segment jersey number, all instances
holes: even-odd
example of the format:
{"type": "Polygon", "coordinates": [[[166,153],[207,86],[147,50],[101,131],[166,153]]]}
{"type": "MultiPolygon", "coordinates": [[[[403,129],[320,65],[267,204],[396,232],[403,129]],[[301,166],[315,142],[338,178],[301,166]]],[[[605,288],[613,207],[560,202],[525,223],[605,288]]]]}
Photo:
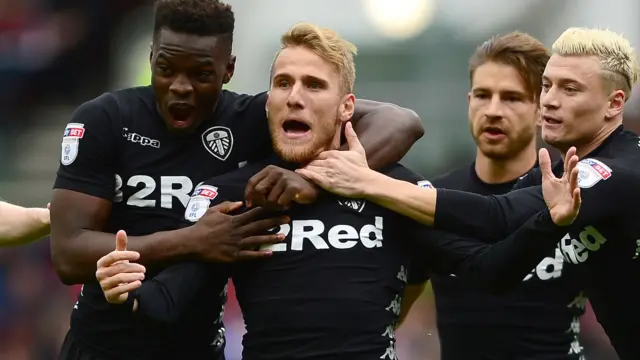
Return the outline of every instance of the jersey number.
{"type": "MultiPolygon", "coordinates": [[[[193,190],[193,183],[188,177],[182,176],[160,176],[160,206],[171,210],[174,197],[180,200],[183,207],[186,207],[189,201],[191,191],[193,190]]],[[[129,197],[126,202],[127,205],[141,207],[156,207],[157,199],[148,198],[156,191],[157,183],[152,177],[145,175],[135,175],[128,179],[126,185],[130,187],[136,188],[141,184],[145,185],[129,197]]],[[[116,175],[116,185],[114,202],[118,203],[124,201],[124,196],[122,191],[123,181],[120,175],[116,175]]]]}

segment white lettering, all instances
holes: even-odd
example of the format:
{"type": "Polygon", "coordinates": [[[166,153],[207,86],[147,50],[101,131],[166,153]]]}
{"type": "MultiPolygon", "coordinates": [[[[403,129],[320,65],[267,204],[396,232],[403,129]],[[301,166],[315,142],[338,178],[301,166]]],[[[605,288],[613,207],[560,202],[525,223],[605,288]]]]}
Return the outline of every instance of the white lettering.
{"type": "MultiPolygon", "coordinates": [[[[363,226],[359,231],[351,225],[340,224],[329,228],[325,235],[326,226],[321,220],[294,220],[289,224],[282,224],[277,232],[284,235],[286,239],[290,236],[290,245],[289,249],[293,251],[302,251],[307,240],[315,249],[324,250],[332,248],[337,249],[349,249],[355,247],[359,240],[362,245],[367,248],[381,247],[383,238],[383,217],[375,217],[374,221],[375,225],[368,224],[363,226]]],[[[288,251],[287,243],[281,243],[262,246],[261,249],[276,252],[288,251]]]]}
{"type": "MultiPolygon", "coordinates": [[[[155,207],[159,201],[160,207],[170,209],[173,207],[173,198],[177,198],[184,208],[189,202],[190,196],[193,186],[192,180],[185,176],[160,176],[160,192],[156,199],[152,196],[157,187],[157,183],[152,177],[145,175],[135,175],[127,180],[126,187],[138,188],[126,201],[127,205],[139,207],[155,207]],[[141,183],[143,187],[139,189],[141,183]]],[[[114,202],[118,203],[124,201],[123,184],[123,180],[121,176],[116,173],[114,202]]]]}
{"type": "Polygon", "coordinates": [[[556,248],[554,257],[546,257],[533,269],[531,273],[526,276],[522,281],[527,281],[536,276],[541,280],[549,280],[561,277],[563,267],[564,259],[563,255],[560,249],[556,248]]]}
{"type": "Polygon", "coordinates": [[[597,252],[603,244],[607,242],[607,240],[597,229],[592,226],[587,226],[578,235],[578,239],[572,238],[570,234],[567,234],[560,240],[559,247],[563,254],[566,261],[575,264],[579,264],[587,261],[590,252],[597,252]]]}

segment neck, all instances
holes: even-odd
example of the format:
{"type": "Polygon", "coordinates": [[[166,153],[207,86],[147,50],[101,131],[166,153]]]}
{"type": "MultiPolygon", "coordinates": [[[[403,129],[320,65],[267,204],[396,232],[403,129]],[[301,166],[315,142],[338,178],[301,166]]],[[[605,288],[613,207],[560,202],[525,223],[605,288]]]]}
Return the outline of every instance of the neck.
{"type": "Polygon", "coordinates": [[[477,151],[475,166],[476,173],[481,180],[488,184],[498,184],[513,181],[527,172],[535,165],[537,158],[535,144],[533,140],[532,143],[513,157],[502,159],[496,159],[488,157],[479,151],[477,151]]]}
{"type": "MultiPolygon", "coordinates": [[[[621,122],[616,122],[609,126],[604,127],[593,137],[591,141],[585,143],[580,145],[574,145],[576,148],[576,154],[580,160],[581,159],[599,147],[618,127],[622,123],[621,122]]],[[[569,149],[569,147],[564,148],[557,148],[560,152],[563,163],[565,161],[566,153],[569,149]]]]}

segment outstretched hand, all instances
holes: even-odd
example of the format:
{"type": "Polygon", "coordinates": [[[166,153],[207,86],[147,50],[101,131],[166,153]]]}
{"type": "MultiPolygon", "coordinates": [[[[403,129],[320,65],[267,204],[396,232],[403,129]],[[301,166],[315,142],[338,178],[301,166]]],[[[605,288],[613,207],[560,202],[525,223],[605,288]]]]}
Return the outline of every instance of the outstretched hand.
{"type": "Polygon", "coordinates": [[[365,150],[358,138],[350,122],[346,124],[345,135],[349,148],[347,151],[334,150],[321,152],[317,158],[303,168],[296,170],[296,172],[315,183],[326,190],[343,196],[352,197],[359,197],[363,195],[363,188],[367,181],[372,171],[368,166],[365,150]]]}
{"type": "Polygon", "coordinates": [[[578,180],[579,171],[577,167],[579,159],[576,153],[576,147],[571,147],[566,154],[564,164],[564,172],[562,177],[558,178],[553,174],[552,170],[550,157],[548,152],[545,148],[539,150],[539,162],[542,173],[542,190],[545,202],[549,210],[554,223],[560,226],[566,226],[572,224],[578,215],[581,204],[581,195],[578,180]]]}

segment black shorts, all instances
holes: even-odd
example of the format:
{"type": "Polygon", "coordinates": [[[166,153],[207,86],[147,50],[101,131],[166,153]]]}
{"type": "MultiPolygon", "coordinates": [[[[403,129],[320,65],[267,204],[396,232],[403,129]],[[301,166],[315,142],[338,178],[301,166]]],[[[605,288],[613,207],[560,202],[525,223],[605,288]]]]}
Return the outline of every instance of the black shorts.
{"type": "Polygon", "coordinates": [[[106,356],[94,353],[91,349],[84,347],[75,340],[72,334],[68,332],[65,338],[61,348],[58,360],[114,360],[106,356]]]}

